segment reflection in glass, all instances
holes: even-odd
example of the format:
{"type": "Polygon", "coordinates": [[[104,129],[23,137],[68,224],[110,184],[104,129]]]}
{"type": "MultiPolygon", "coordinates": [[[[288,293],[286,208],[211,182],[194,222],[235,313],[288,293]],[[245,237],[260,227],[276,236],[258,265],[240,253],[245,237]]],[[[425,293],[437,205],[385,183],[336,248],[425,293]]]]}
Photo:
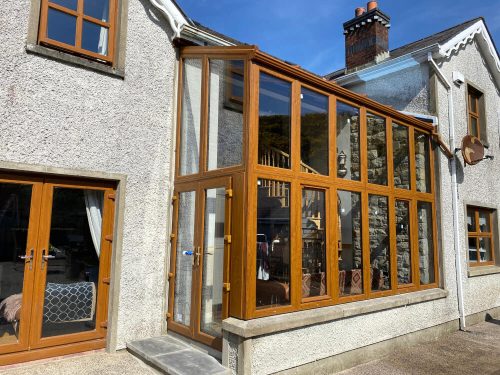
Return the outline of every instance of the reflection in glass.
{"type": "Polygon", "coordinates": [[[76,17],[51,8],[48,9],[47,28],[47,37],[53,40],[61,42],[70,45],[75,46],[76,30],[76,17]]]}
{"type": "Polygon", "coordinates": [[[417,191],[422,192],[431,192],[430,171],[429,139],[427,135],[419,132],[415,130],[415,161],[416,179],[416,183],[417,191]]]}
{"type": "Polygon", "coordinates": [[[328,97],[302,87],[301,101],[301,172],[328,175],[328,128],[329,124],[328,117],[328,97]]]}
{"type": "Polygon", "coordinates": [[[222,337],[222,331],[223,284],[224,246],[225,204],[225,188],[206,189],[205,196],[204,240],[203,257],[203,266],[201,306],[201,318],[200,327],[201,331],[215,337],[222,337]]]}
{"type": "Polygon", "coordinates": [[[476,231],[475,210],[468,208],[467,211],[467,227],[469,232],[476,232],[476,231]]]}
{"type": "MultiPolygon", "coordinates": [[[[57,4],[69,9],[76,11],[77,10],[77,6],[78,0],[49,0],[51,4],[52,3],[57,4]]],[[[85,0],[87,1],[89,0],[85,0]]]]}
{"type": "Polygon", "coordinates": [[[108,55],[108,28],[83,20],[82,39],[82,48],[102,55],[108,55]]]}
{"type": "Polygon", "coordinates": [[[479,214],[479,231],[484,233],[485,232],[491,232],[490,225],[490,212],[488,211],[480,210],[478,216],[479,214]]]}
{"type": "Polygon", "coordinates": [[[469,260],[471,262],[477,262],[478,260],[478,255],[477,238],[475,237],[469,237],[468,240],[469,260]]]}
{"type": "Polygon", "coordinates": [[[107,22],[109,18],[109,0],[84,0],[84,14],[102,21],[107,22]]]}
{"type": "Polygon", "coordinates": [[[208,170],[211,170],[238,165],[242,164],[243,142],[243,105],[242,107],[244,82],[243,79],[243,61],[219,60],[210,60],[209,101],[208,153],[208,170]],[[241,80],[234,80],[233,68],[240,67],[241,75],[241,80]],[[236,98],[241,101],[239,104],[235,102],[236,98]],[[242,95],[237,97],[233,95],[242,95]]]}
{"type": "Polygon", "coordinates": [[[359,116],[359,109],[348,105],[341,102],[337,102],[337,109],[336,120],[337,124],[336,128],[337,166],[337,177],[360,181],[360,139],[359,116]]]}
{"type": "Polygon", "coordinates": [[[200,133],[201,101],[202,63],[201,59],[185,59],[183,67],[182,113],[181,118],[180,145],[180,175],[185,175],[198,173],[199,167],[200,133]]]}
{"type": "Polygon", "coordinates": [[[257,254],[256,275],[256,307],[261,308],[290,304],[290,183],[273,180],[259,179],[257,193],[257,227],[256,250],[257,254]]]}
{"type": "Polygon", "coordinates": [[[265,73],[260,73],[259,106],[259,139],[258,158],[259,164],[281,168],[290,168],[291,164],[290,149],[290,138],[291,120],[290,116],[291,110],[291,83],[282,80],[269,75],[265,73]]]}
{"type": "Polygon", "coordinates": [[[340,296],[363,294],[362,250],[362,232],[361,209],[361,194],[357,193],[339,190],[337,193],[338,223],[338,253],[339,259],[339,290],[340,296]]]}
{"type": "Polygon", "coordinates": [[[492,260],[491,251],[491,242],[490,238],[485,237],[483,238],[479,238],[479,251],[480,261],[483,262],[489,262],[492,260]]]}
{"type": "Polygon", "coordinates": [[[399,285],[412,283],[411,255],[410,222],[410,205],[408,201],[395,200],[395,224],[397,260],[397,271],[398,283],[399,285]]]}
{"type": "Polygon", "coordinates": [[[42,265],[47,267],[47,273],[44,299],[42,337],[48,337],[95,330],[96,306],[98,287],[99,267],[101,251],[101,237],[104,191],[64,188],[54,188],[48,252],[43,255],[49,255],[42,265]]]}
{"type": "Polygon", "coordinates": [[[432,204],[428,202],[418,202],[417,208],[418,224],[419,255],[420,261],[419,260],[420,267],[420,284],[430,284],[435,282],[434,265],[435,260],[434,255],[433,228],[432,208],[432,204]]]}
{"type": "Polygon", "coordinates": [[[370,261],[371,265],[371,291],[381,291],[391,289],[390,276],[390,244],[388,214],[388,198],[385,196],[373,195],[369,195],[369,204],[368,208],[369,214],[370,261]]]}
{"type": "Polygon", "coordinates": [[[385,118],[368,113],[367,114],[367,139],[368,181],[370,183],[382,185],[387,185],[387,171],[386,128],[386,122],[385,118]]]}
{"type": "Polygon", "coordinates": [[[394,176],[394,186],[397,188],[406,189],[410,189],[409,143],[409,135],[408,128],[402,125],[394,124],[392,126],[393,150],[394,176]]]}
{"type": "Polygon", "coordinates": [[[189,326],[190,324],[191,300],[192,270],[193,259],[196,249],[194,249],[195,217],[195,202],[196,194],[193,190],[189,192],[183,192],[179,193],[178,220],[176,251],[176,264],[174,302],[174,313],[173,317],[174,321],[189,326]]]}
{"type": "Polygon", "coordinates": [[[302,192],[302,298],[326,295],[326,231],[325,192],[321,190],[303,189],[302,192]]]}
{"type": "MultiPolygon", "coordinates": [[[[29,259],[24,260],[20,257],[33,255],[27,247],[27,242],[32,189],[30,185],[0,183],[0,241],[1,245],[0,252],[0,345],[17,343],[21,324],[23,287],[25,263],[29,263],[29,259]]],[[[23,330],[29,327],[23,325],[23,330]]]]}

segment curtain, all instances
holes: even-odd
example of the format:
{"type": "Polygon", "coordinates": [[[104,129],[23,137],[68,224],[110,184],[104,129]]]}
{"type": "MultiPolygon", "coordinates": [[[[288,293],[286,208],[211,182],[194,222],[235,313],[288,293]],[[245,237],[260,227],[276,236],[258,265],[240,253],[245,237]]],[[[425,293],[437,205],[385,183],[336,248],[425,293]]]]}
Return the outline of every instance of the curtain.
{"type": "MultiPolygon", "coordinates": [[[[98,47],[98,53],[107,56],[108,54],[108,37],[109,29],[105,27],[101,27],[99,38],[98,47]]],[[[103,12],[101,20],[105,22],[108,22],[109,14],[109,4],[110,0],[105,0],[105,4],[103,8],[103,12]]]]}
{"type": "Polygon", "coordinates": [[[84,190],[85,202],[88,221],[89,223],[89,227],[92,239],[98,258],[100,254],[101,239],[102,227],[102,215],[104,195],[102,191],[88,190],[84,190]]]}

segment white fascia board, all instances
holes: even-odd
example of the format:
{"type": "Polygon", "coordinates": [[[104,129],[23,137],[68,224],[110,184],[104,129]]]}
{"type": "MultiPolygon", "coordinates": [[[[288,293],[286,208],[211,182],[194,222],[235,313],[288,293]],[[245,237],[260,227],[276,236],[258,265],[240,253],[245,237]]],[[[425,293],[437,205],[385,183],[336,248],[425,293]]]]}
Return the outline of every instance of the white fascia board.
{"type": "Polygon", "coordinates": [[[169,0],[150,0],[151,4],[156,8],[161,11],[169,23],[174,33],[174,37],[179,37],[182,29],[184,26],[189,24],[189,20],[187,19],[173,2],[169,0]]]}
{"type": "Polygon", "coordinates": [[[397,58],[388,60],[361,70],[350,73],[334,80],[336,83],[342,86],[361,82],[365,82],[380,78],[393,73],[416,66],[427,60],[427,53],[433,50],[437,50],[438,45],[436,44],[414,52],[401,56],[397,58]]]}
{"type": "Polygon", "coordinates": [[[198,43],[202,41],[209,45],[222,46],[234,46],[235,44],[215,35],[203,30],[201,30],[191,25],[183,25],[181,32],[182,36],[189,40],[198,43]]]}
{"type": "Polygon", "coordinates": [[[485,59],[489,65],[495,81],[498,88],[500,88],[500,60],[490,36],[483,20],[478,20],[478,21],[454,37],[444,44],[439,47],[439,54],[441,58],[450,58],[453,53],[457,51],[463,46],[472,41],[477,36],[477,42],[481,49],[483,50],[485,59]]]}

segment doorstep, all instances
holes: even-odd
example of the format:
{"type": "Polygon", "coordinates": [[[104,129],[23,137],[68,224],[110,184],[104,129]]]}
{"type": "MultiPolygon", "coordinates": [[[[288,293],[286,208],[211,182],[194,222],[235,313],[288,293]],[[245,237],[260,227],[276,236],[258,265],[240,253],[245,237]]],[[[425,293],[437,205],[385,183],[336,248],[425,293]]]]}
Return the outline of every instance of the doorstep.
{"type": "Polygon", "coordinates": [[[145,362],[166,374],[173,375],[197,375],[201,374],[212,375],[227,375],[232,374],[230,370],[219,363],[215,358],[192,347],[169,335],[134,341],[127,344],[127,350],[145,362]]]}

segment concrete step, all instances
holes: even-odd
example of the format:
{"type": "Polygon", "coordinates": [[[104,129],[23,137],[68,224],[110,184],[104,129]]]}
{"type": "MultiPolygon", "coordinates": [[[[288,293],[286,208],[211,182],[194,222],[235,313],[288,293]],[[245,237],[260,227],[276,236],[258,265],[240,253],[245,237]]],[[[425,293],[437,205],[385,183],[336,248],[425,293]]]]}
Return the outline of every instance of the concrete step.
{"type": "Polygon", "coordinates": [[[194,348],[171,336],[160,336],[131,342],[127,344],[127,350],[148,364],[166,374],[173,375],[198,375],[202,374],[211,375],[230,375],[231,371],[227,368],[223,366],[213,357],[194,348]]]}

